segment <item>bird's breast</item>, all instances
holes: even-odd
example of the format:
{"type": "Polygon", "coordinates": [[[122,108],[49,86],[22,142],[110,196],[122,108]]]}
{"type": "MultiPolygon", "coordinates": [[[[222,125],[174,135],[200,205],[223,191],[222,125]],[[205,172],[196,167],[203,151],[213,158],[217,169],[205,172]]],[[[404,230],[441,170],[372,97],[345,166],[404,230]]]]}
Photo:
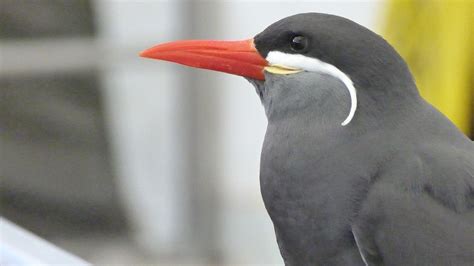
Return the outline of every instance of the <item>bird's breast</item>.
{"type": "Polygon", "coordinates": [[[335,142],[324,138],[316,133],[312,134],[304,129],[299,132],[282,127],[269,125],[263,147],[261,161],[261,170],[260,177],[262,194],[266,208],[274,224],[281,250],[286,250],[291,254],[299,254],[303,258],[308,255],[308,260],[317,258],[336,251],[344,250],[341,246],[351,247],[350,220],[357,208],[354,204],[354,199],[361,196],[364,190],[363,186],[355,183],[361,182],[363,173],[357,169],[349,166],[358,164],[347,160],[357,160],[357,158],[349,158],[339,151],[335,142]]]}

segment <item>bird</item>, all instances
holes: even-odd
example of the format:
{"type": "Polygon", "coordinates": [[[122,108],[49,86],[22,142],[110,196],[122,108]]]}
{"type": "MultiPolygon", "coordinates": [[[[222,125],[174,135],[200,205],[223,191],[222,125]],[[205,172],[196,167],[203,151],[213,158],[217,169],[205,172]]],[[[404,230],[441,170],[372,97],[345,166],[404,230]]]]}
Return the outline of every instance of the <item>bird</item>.
{"type": "Polygon", "coordinates": [[[313,12],[293,15],[277,21],[251,39],[236,41],[198,40],[182,40],[160,44],[140,52],[141,57],[168,61],[192,67],[228,73],[244,77],[254,86],[268,120],[260,162],[260,187],[265,207],[273,223],[277,243],[285,265],[474,265],[474,143],[447,118],[420,96],[414,79],[406,63],[393,47],[379,35],[348,19],[333,15],[313,12]]]}

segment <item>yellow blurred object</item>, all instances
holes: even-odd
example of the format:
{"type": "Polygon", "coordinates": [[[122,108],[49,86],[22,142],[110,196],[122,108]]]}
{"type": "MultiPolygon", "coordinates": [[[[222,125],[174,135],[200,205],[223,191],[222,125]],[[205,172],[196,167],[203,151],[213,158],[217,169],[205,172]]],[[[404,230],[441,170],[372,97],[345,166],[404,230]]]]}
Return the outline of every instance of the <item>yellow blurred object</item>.
{"type": "Polygon", "coordinates": [[[388,6],[385,19],[384,37],[394,46],[407,62],[415,78],[418,87],[423,97],[451,119],[457,126],[467,134],[471,133],[471,122],[473,117],[474,95],[474,0],[388,0],[388,6]]]}

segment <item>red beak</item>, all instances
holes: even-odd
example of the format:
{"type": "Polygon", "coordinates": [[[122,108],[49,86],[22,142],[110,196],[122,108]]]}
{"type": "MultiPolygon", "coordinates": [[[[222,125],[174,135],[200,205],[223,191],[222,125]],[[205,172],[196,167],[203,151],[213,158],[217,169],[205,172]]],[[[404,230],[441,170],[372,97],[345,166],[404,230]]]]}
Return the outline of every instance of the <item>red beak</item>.
{"type": "Polygon", "coordinates": [[[177,63],[193,67],[219,71],[259,80],[264,80],[264,76],[263,72],[268,63],[257,51],[252,39],[240,41],[224,41],[202,40],[189,40],[166,43],[155,46],[140,53],[140,56],[155,59],[163,60],[177,63]]]}

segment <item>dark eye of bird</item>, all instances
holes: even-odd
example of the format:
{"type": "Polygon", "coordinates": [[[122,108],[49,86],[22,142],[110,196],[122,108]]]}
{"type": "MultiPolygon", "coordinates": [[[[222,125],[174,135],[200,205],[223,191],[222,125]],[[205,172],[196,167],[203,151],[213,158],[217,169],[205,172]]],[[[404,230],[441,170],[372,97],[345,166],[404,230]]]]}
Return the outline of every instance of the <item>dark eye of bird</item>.
{"type": "Polygon", "coordinates": [[[290,44],[292,50],[299,52],[303,50],[307,47],[308,42],[306,38],[303,36],[300,35],[293,37],[290,44]]]}

